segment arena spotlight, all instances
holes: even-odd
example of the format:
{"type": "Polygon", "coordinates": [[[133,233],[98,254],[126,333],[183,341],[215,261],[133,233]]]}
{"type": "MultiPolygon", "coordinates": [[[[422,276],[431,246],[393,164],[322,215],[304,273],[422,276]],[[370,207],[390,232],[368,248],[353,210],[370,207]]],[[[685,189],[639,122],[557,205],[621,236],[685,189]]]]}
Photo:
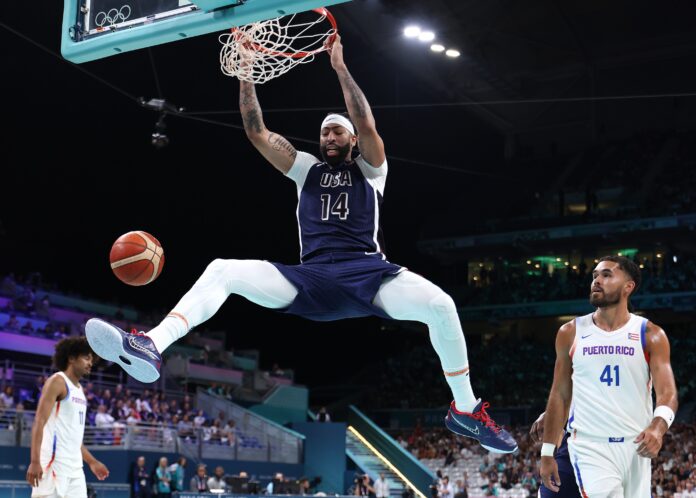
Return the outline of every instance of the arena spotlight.
{"type": "Polygon", "coordinates": [[[404,30],[404,35],[408,38],[414,38],[418,37],[421,33],[421,31],[420,27],[413,25],[409,26],[407,26],[404,30]]]}
{"type": "Polygon", "coordinates": [[[449,49],[445,52],[448,57],[455,58],[460,56],[460,52],[454,49],[449,49]]]}
{"type": "Polygon", "coordinates": [[[429,42],[434,40],[435,38],[435,33],[431,31],[423,31],[419,33],[418,38],[421,42],[429,42]]]}
{"type": "Polygon", "coordinates": [[[438,53],[442,52],[446,49],[445,48],[443,45],[439,44],[432,44],[430,47],[431,50],[438,53]]]}

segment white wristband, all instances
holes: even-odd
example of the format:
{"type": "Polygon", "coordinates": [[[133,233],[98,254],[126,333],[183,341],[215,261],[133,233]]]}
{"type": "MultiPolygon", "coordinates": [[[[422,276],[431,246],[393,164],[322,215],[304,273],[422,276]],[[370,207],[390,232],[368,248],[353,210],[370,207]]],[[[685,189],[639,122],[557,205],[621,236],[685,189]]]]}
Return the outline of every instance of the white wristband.
{"type": "Polygon", "coordinates": [[[541,455],[542,457],[547,456],[553,457],[556,446],[555,444],[551,443],[543,443],[542,446],[541,451],[541,455]]]}
{"type": "Polygon", "coordinates": [[[665,405],[659,405],[654,411],[654,417],[659,417],[665,420],[667,424],[668,428],[672,425],[675,415],[672,409],[665,405]]]}

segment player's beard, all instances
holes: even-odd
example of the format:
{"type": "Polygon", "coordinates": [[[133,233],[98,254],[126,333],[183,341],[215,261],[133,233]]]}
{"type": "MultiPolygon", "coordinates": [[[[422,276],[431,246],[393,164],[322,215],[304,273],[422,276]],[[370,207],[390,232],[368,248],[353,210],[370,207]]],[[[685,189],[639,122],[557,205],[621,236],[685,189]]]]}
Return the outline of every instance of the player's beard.
{"type": "Polygon", "coordinates": [[[340,146],[336,144],[338,154],[334,156],[327,156],[327,146],[325,145],[320,146],[320,151],[323,158],[325,162],[332,166],[336,166],[345,161],[350,151],[350,142],[344,146],[340,146]]]}
{"type": "Polygon", "coordinates": [[[616,292],[611,294],[604,292],[600,292],[596,298],[591,291],[590,298],[590,304],[595,307],[600,308],[604,308],[615,305],[619,303],[621,298],[621,291],[617,290],[616,292]]]}

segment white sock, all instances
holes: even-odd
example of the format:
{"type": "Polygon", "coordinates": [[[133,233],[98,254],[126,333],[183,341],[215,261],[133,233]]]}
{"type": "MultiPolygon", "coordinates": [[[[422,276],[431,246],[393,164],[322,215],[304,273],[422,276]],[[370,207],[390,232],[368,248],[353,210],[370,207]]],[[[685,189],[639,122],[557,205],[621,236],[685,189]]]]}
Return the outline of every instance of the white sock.
{"type": "Polygon", "coordinates": [[[160,354],[174,342],[183,337],[188,333],[189,329],[187,323],[182,316],[169,315],[157,326],[145,334],[151,338],[155,346],[160,354]]]}
{"type": "Polygon", "coordinates": [[[472,412],[479,400],[474,395],[471,385],[468,366],[463,368],[451,371],[445,371],[445,378],[453,394],[455,401],[455,406],[458,411],[465,412],[472,412]]]}

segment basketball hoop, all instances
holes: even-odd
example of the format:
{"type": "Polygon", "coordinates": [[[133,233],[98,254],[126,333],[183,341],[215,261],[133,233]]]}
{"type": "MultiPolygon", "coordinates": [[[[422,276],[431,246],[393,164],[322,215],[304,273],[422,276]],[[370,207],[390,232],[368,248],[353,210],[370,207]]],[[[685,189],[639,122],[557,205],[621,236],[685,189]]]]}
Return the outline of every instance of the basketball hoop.
{"type": "Polygon", "coordinates": [[[220,35],[219,39],[223,46],[220,53],[221,70],[226,75],[236,77],[240,80],[260,84],[264,83],[285,73],[297,65],[313,61],[315,55],[326,50],[337,33],[336,20],[326,8],[318,8],[308,12],[257,22],[234,28],[228,33],[220,35]]]}

